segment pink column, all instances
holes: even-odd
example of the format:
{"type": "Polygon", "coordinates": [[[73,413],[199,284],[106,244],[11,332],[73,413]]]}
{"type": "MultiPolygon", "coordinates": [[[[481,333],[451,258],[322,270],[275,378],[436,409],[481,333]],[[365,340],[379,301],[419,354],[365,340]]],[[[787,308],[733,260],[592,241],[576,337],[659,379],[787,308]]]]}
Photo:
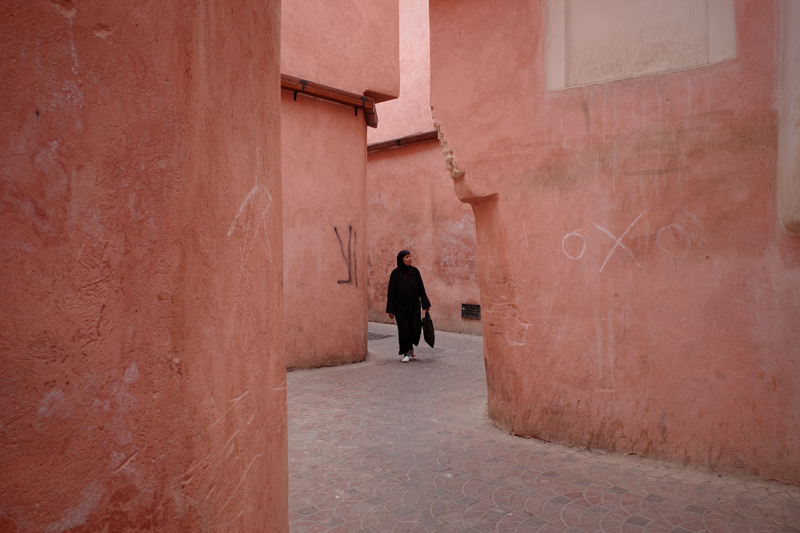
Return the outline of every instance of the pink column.
{"type": "Polygon", "coordinates": [[[0,93],[5,104],[0,120],[0,358],[0,500],[0,531],[288,531],[285,381],[282,330],[282,260],[279,113],[279,2],[243,0],[186,6],[176,1],[79,2],[70,0],[27,2],[13,0],[0,6],[0,93]]]}

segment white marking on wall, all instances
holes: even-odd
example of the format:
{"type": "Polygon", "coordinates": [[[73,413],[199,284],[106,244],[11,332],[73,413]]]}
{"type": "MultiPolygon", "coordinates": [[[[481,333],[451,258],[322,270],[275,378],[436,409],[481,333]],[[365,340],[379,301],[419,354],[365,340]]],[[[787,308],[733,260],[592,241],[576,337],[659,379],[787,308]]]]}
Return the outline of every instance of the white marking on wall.
{"type": "Polygon", "coordinates": [[[676,224],[670,224],[660,229],[655,240],[660,248],[671,255],[682,257],[688,253],[690,245],[688,243],[682,253],[677,253],[664,247],[662,243],[662,233],[667,230],[677,230],[681,236],[685,236],[686,232],[683,228],[676,224]]]}
{"type": "Polygon", "coordinates": [[[86,486],[82,492],[82,501],[76,506],[66,510],[59,521],[48,524],[42,530],[48,533],[60,533],[77,527],[85,524],[89,517],[97,508],[103,495],[104,491],[99,482],[95,481],[86,486]]]}
{"type": "Polygon", "coordinates": [[[527,231],[526,230],[524,220],[522,224],[523,226],[523,234],[525,238],[526,244],[526,248],[530,247],[529,246],[527,235],[527,231]]]}
{"type": "Polygon", "coordinates": [[[580,230],[576,230],[565,235],[562,239],[562,250],[565,255],[569,258],[574,260],[578,260],[582,258],[585,252],[586,248],[586,239],[580,234],[580,230]],[[567,251],[565,245],[566,239],[573,236],[578,237],[582,240],[582,246],[581,250],[579,254],[574,256],[567,251]]]}
{"type": "Polygon", "coordinates": [[[38,410],[39,414],[47,418],[65,418],[72,415],[71,409],[67,406],[65,396],[62,390],[57,389],[49,392],[40,400],[38,410]]]}
{"type": "Polygon", "coordinates": [[[138,380],[140,375],[137,363],[133,362],[129,368],[125,372],[123,377],[123,381],[127,384],[131,384],[138,380]]]}
{"type": "Polygon", "coordinates": [[[138,454],[138,450],[129,457],[117,468],[112,473],[116,474],[131,465],[132,461],[135,459],[138,454]]]}
{"type": "Polygon", "coordinates": [[[523,233],[522,237],[525,239],[526,243],[526,248],[530,247],[529,246],[528,236],[531,235],[538,235],[540,231],[537,231],[527,232],[525,225],[525,224],[524,220],[522,224],[523,226],[523,233]]]}
{"type": "Polygon", "coordinates": [[[240,219],[245,207],[252,204],[248,214],[247,220],[245,226],[245,233],[242,260],[243,265],[249,255],[262,227],[264,228],[264,233],[269,259],[271,262],[271,250],[268,229],[266,226],[266,217],[272,202],[272,197],[269,191],[263,186],[256,184],[243,201],[228,231],[228,236],[230,237],[240,219]],[[257,214],[258,220],[255,225],[255,231],[251,239],[249,235],[250,225],[254,209],[259,209],[255,206],[259,201],[263,202],[263,206],[257,214]]]}
{"type": "Polygon", "coordinates": [[[509,337],[507,333],[506,332],[505,338],[506,336],[507,344],[510,346],[525,346],[527,341],[523,338],[522,340],[513,340],[509,337]]]}
{"type": "MultiPolygon", "coordinates": [[[[223,505],[219,509],[214,518],[216,518],[230,502],[236,494],[244,481],[249,471],[253,465],[263,454],[256,454],[253,458],[248,465],[244,471],[237,485],[231,493],[223,505]]],[[[266,490],[266,487],[263,488],[266,490]]]]}
{"type": "MultiPolygon", "coordinates": [[[[519,327],[506,332],[505,336],[508,346],[526,346],[527,336],[529,329],[533,324],[518,322],[517,326],[519,327]],[[517,337],[512,339],[509,335],[510,333],[512,337],[517,337]]],[[[509,319],[509,317],[512,321],[518,321],[518,317],[513,316],[504,317],[502,318],[509,319]]]]}
{"type": "Polygon", "coordinates": [[[638,266],[641,266],[636,259],[630,249],[627,248],[622,242],[622,240],[636,223],[649,209],[649,207],[635,219],[619,237],[614,236],[609,230],[595,223],[594,224],[598,229],[605,233],[610,237],[615,240],[615,244],[609,252],[606,258],[598,271],[602,272],[608,261],[618,247],[619,247],[626,251],[638,266]]]}
{"type": "MultiPolygon", "coordinates": [[[[261,172],[260,151],[256,149],[256,162],[254,170],[254,177],[255,185],[245,197],[240,206],[227,232],[228,237],[232,236],[237,227],[244,227],[244,234],[242,248],[241,262],[237,286],[241,286],[247,261],[254,247],[260,232],[263,226],[267,252],[267,259],[271,264],[272,256],[268,228],[266,224],[266,217],[272,202],[272,197],[268,189],[259,183],[259,176],[261,172]],[[254,211],[257,218],[254,234],[250,237],[251,222],[254,217],[254,211]],[[247,207],[247,222],[242,222],[244,212],[247,207]]],[[[234,324],[234,331],[238,307],[238,297],[235,297],[233,310],[234,324]]]]}
{"type": "Polygon", "coordinates": [[[249,205],[256,193],[260,191],[260,187],[257,183],[251,191],[250,191],[241,204],[239,209],[231,224],[229,229],[227,233],[228,237],[230,237],[236,226],[245,208],[249,205]]]}

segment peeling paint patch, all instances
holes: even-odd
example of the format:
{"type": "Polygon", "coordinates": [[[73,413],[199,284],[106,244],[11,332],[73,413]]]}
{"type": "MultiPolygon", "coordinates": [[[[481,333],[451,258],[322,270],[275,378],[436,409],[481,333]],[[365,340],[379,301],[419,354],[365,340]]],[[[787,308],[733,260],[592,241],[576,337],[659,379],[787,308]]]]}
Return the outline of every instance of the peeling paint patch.
{"type": "MultiPolygon", "coordinates": [[[[455,157],[453,151],[449,149],[447,141],[444,139],[444,135],[440,124],[434,122],[434,127],[437,132],[440,143],[442,147],[446,168],[450,174],[451,178],[455,179],[463,175],[464,171],[459,169],[457,162],[455,161],[455,157]]],[[[433,116],[433,108],[431,108],[431,113],[433,116]]]]}
{"type": "Polygon", "coordinates": [[[48,392],[40,402],[38,411],[38,413],[47,418],[67,418],[71,413],[69,409],[66,405],[64,394],[62,390],[55,390],[48,392]]]}
{"type": "Polygon", "coordinates": [[[93,34],[102,39],[106,39],[112,33],[112,29],[107,25],[101,23],[97,23],[93,29],[93,34]]]}
{"type": "Polygon", "coordinates": [[[78,13],[73,0],[50,0],[51,7],[53,7],[66,18],[72,18],[78,13]]]}
{"type": "Polygon", "coordinates": [[[436,266],[439,274],[446,282],[451,283],[458,281],[473,282],[477,281],[477,244],[475,234],[475,225],[474,218],[470,215],[464,214],[461,219],[456,221],[448,220],[441,224],[436,235],[437,262],[436,266]]]}
{"type": "Polygon", "coordinates": [[[114,384],[112,388],[112,393],[117,403],[119,411],[123,413],[133,410],[137,404],[137,399],[130,393],[125,385],[114,384]]]}
{"type": "Polygon", "coordinates": [[[137,363],[133,362],[129,368],[126,371],[123,377],[123,381],[127,384],[131,384],[137,381],[139,377],[139,372],[137,363]]]}
{"type": "Polygon", "coordinates": [[[60,533],[85,524],[91,514],[98,506],[104,492],[102,487],[99,482],[93,482],[82,490],[82,501],[78,505],[67,510],[59,521],[49,524],[42,529],[47,533],[60,533]]]}
{"type": "Polygon", "coordinates": [[[127,423],[123,418],[116,417],[105,424],[105,429],[114,439],[118,445],[123,446],[129,444],[133,441],[133,437],[127,423]]]}

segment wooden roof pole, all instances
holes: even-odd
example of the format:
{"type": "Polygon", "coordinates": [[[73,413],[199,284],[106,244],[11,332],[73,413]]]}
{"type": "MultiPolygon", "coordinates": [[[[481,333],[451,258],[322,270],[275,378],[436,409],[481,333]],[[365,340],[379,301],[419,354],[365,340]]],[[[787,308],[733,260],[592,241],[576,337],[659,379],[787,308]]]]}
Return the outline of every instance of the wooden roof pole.
{"type": "Polygon", "coordinates": [[[379,150],[401,146],[419,142],[438,139],[438,132],[435,130],[426,132],[418,133],[391,140],[369,144],[367,148],[368,153],[374,152],[379,150]]]}
{"type": "Polygon", "coordinates": [[[370,97],[356,94],[284,74],[281,74],[281,88],[285,90],[293,91],[295,100],[298,93],[304,94],[356,108],[356,116],[359,109],[362,109],[367,126],[377,128],[378,120],[374,99],[370,97]]]}

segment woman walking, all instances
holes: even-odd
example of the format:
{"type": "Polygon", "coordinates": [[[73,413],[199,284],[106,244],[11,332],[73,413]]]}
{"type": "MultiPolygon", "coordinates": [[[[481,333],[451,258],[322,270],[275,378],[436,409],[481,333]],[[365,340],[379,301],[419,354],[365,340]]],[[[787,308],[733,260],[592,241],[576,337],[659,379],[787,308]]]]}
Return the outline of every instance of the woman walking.
{"type": "Polygon", "coordinates": [[[397,267],[391,272],[388,288],[386,311],[390,318],[396,319],[398,329],[399,353],[402,357],[401,362],[407,362],[415,355],[413,347],[419,343],[422,326],[420,309],[428,310],[431,306],[425,291],[424,285],[419,270],[411,265],[412,259],[409,250],[402,250],[397,256],[397,267]]]}

